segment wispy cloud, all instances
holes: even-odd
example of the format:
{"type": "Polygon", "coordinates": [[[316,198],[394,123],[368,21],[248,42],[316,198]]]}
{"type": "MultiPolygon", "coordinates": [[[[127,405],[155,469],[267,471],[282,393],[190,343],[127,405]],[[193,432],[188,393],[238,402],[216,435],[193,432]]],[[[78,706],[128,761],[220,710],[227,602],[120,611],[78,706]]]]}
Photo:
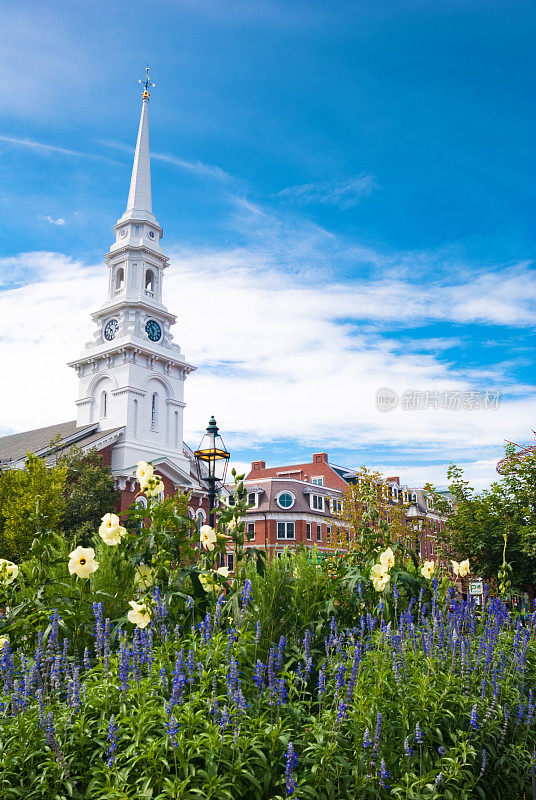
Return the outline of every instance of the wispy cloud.
{"type": "MultiPolygon", "coordinates": [[[[233,176],[226,172],[217,165],[206,164],[198,160],[194,161],[190,161],[175,155],[151,152],[151,159],[161,161],[201,176],[217,180],[221,182],[228,182],[234,180],[233,176]]],[[[119,142],[107,141],[101,141],[104,146],[132,154],[134,154],[134,148],[119,142]]]]}
{"type": "Polygon", "coordinates": [[[283,189],[274,196],[292,204],[303,205],[321,204],[335,206],[344,209],[354,206],[378,187],[374,176],[363,173],[357,176],[340,181],[325,181],[296,185],[283,189]]]}
{"type": "Polygon", "coordinates": [[[38,219],[49,222],[51,224],[57,226],[61,226],[66,225],[66,220],[60,217],[56,218],[51,215],[38,215],[38,219]]]}
{"type": "Polygon", "coordinates": [[[26,148],[44,153],[54,153],[68,156],[94,159],[99,160],[108,160],[101,155],[78,151],[25,138],[2,135],[0,135],[0,142],[4,142],[16,146],[26,148]]]}
{"type": "Polygon", "coordinates": [[[178,167],[202,176],[212,178],[222,182],[227,182],[233,180],[232,176],[216,165],[206,164],[200,161],[189,161],[173,155],[158,153],[151,153],[151,158],[157,160],[168,163],[178,167]]]}

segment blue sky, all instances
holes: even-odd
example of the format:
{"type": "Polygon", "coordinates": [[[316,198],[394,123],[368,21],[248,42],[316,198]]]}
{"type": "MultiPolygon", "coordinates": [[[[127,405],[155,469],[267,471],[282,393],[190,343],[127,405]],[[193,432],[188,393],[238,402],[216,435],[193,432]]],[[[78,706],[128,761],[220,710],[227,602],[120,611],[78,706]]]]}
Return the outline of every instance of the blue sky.
{"type": "Polygon", "coordinates": [[[189,379],[186,430],[193,444],[207,414],[217,413],[237,460],[298,461],[320,447],[348,466],[375,465],[419,485],[429,478],[441,484],[449,461],[463,462],[476,486],[489,483],[504,438],[528,441],[534,426],[534,332],[536,295],[533,270],[535,193],[534,118],[535,6],[528,2],[410,2],[192,1],[41,4],[6,0],[3,7],[3,80],[0,131],[0,227],[2,369],[9,386],[29,398],[44,366],[58,376],[37,409],[30,398],[14,410],[7,401],[1,410],[3,430],[17,430],[72,417],[77,384],[63,363],[74,356],[90,332],[89,312],[103,300],[105,280],[101,257],[110,244],[112,225],[124,210],[139,112],[139,78],[148,61],[156,84],[150,106],[154,210],[165,231],[164,247],[172,258],[165,303],[180,316],[175,336],[199,370],[189,379]],[[377,412],[374,392],[383,385],[394,389],[502,391],[500,410],[377,412]],[[225,330],[200,330],[194,307],[219,300],[226,311],[225,330]],[[30,301],[40,310],[30,325],[25,318],[30,301]]]}

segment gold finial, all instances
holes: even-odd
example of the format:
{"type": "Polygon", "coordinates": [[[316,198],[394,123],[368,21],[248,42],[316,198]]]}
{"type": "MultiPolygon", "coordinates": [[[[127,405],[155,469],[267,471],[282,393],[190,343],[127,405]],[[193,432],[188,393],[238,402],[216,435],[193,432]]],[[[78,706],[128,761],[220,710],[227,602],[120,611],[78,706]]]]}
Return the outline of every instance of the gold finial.
{"type": "Polygon", "coordinates": [[[144,91],[142,95],[142,99],[149,99],[150,95],[149,91],[149,87],[155,87],[157,84],[150,82],[149,71],[149,64],[146,67],[146,75],[145,80],[141,79],[140,78],[138,82],[144,86],[144,91]]]}

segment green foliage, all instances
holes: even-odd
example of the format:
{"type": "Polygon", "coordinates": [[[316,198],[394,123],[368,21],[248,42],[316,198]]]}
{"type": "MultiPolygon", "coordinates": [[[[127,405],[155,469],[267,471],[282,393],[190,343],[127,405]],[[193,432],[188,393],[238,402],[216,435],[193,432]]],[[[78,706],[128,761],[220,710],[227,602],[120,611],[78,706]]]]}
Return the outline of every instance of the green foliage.
{"type": "MultiPolygon", "coordinates": [[[[70,545],[62,532],[50,530],[39,505],[32,514],[33,541],[16,577],[0,570],[0,688],[0,797],[57,800],[65,798],[183,800],[283,800],[289,793],[304,800],[332,800],[345,797],[427,800],[525,799],[528,790],[527,775],[536,746],[533,688],[536,682],[536,629],[531,618],[524,626],[499,600],[490,601],[485,611],[454,601],[446,577],[441,583],[424,579],[414,554],[370,493],[362,510],[360,549],[328,559],[304,548],[267,562],[246,546],[244,476],[234,474],[236,504],[223,509],[216,527],[199,550],[195,525],[187,516],[188,497],[181,495],[160,502],[147,490],[147,507],[131,506],[125,527],[89,532],[98,567],[88,578],[68,571],[70,545]],[[237,554],[237,572],[233,580],[218,566],[231,537],[237,554]],[[369,574],[380,558],[389,562],[389,578],[382,590],[374,587],[369,574]],[[291,741],[299,760],[289,775],[286,752],[291,741]],[[128,613],[132,601],[141,611],[128,613]]],[[[503,595],[507,598],[511,573],[505,553],[501,549],[503,595]]],[[[526,545],[530,539],[520,524],[518,535],[526,545]]]]}
{"type": "Polygon", "coordinates": [[[0,516],[1,522],[0,557],[18,561],[28,553],[33,539],[39,529],[48,529],[55,530],[59,528],[65,508],[64,490],[67,470],[62,466],[48,468],[43,460],[29,452],[23,470],[13,469],[0,473],[0,516]]]}
{"type": "Polygon", "coordinates": [[[463,470],[453,465],[449,470],[450,490],[456,502],[455,512],[448,519],[445,534],[445,542],[451,549],[453,553],[470,557],[472,572],[480,575],[487,580],[493,580],[503,567],[504,536],[507,535],[506,561],[511,567],[511,579],[516,587],[527,590],[532,597],[536,580],[536,452],[529,453],[521,460],[514,456],[513,448],[509,445],[506,449],[508,458],[503,468],[504,473],[500,480],[492,484],[491,489],[475,493],[463,476],[463,470]]]}
{"type": "Polygon", "coordinates": [[[76,537],[77,543],[87,545],[91,538],[91,533],[97,530],[103,515],[116,508],[120,498],[120,492],[114,488],[114,481],[110,467],[104,466],[102,456],[94,449],[85,454],[80,448],[72,448],[58,459],[58,466],[66,468],[65,497],[65,507],[60,525],[70,539],[76,537]]]}
{"type": "Polygon", "coordinates": [[[262,575],[252,565],[248,565],[247,574],[253,585],[253,595],[255,599],[255,614],[260,621],[263,634],[263,646],[265,650],[282,635],[301,638],[306,628],[320,629],[334,611],[336,599],[328,572],[322,568],[316,549],[312,551],[303,548],[294,553],[287,549],[283,553],[281,558],[271,559],[262,575]]]}

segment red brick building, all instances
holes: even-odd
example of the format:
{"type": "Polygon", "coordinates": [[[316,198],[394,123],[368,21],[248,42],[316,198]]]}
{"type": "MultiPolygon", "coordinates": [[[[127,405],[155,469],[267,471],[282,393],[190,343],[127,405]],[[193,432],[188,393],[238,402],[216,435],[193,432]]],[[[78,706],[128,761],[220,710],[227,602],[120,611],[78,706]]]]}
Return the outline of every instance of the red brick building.
{"type": "MultiPolygon", "coordinates": [[[[330,463],[326,452],[313,453],[311,462],[283,466],[267,467],[264,460],[253,461],[244,483],[251,508],[246,512],[247,531],[255,536],[249,544],[279,555],[285,547],[308,546],[316,546],[322,554],[344,549],[348,541],[345,531],[336,531],[341,528],[340,518],[333,515],[341,510],[344,491],[360,480],[358,471],[330,463]]],[[[415,531],[414,548],[421,560],[436,560],[438,551],[438,533],[444,528],[445,518],[433,509],[430,498],[425,491],[401,484],[398,475],[386,479],[387,503],[407,505],[406,522],[415,531]]],[[[234,559],[231,553],[229,566],[234,565],[234,559]]]]}

